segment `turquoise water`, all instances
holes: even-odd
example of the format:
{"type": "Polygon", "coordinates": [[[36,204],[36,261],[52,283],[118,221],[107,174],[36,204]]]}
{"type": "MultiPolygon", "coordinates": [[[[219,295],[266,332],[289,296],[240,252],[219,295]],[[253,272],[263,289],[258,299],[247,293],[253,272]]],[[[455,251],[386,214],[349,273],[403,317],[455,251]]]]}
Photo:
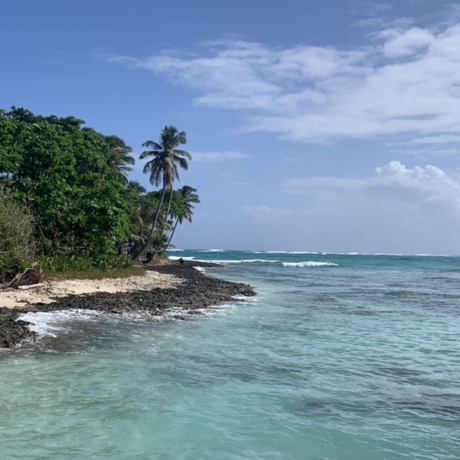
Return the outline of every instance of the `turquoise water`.
{"type": "Polygon", "coordinates": [[[247,302],[230,304],[187,322],[175,321],[154,322],[150,320],[103,315],[68,314],[37,317],[37,324],[45,335],[39,342],[0,353],[0,459],[256,459],[425,460],[460,459],[460,258],[318,254],[183,251],[172,255],[225,261],[226,269],[207,270],[210,275],[252,284],[260,294],[247,302]]]}

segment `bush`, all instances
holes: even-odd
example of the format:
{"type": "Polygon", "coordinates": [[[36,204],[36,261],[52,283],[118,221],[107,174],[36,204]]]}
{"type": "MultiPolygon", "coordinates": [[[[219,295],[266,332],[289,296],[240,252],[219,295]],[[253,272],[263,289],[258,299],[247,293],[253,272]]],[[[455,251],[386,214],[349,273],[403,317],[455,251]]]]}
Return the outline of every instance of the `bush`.
{"type": "Polygon", "coordinates": [[[129,267],[134,263],[131,259],[127,257],[116,255],[101,255],[86,253],[68,252],[55,252],[49,255],[38,256],[38,260],[41,264],[44,271],[50,274],[69,272],[90,272],[96,270],[104,272],[108,272],[114,270],[124,269],[129,267]]]}
{"type": "Polygon", "coordinates": [[[0,191],[0,281],[4,281],[14,277],[16,273],[21,272],[31,264],[35,250],[35,246],[32,235],[34,228],[34,222],[31,212],[24,206],[16,203],[11,197],[0,191]]]}

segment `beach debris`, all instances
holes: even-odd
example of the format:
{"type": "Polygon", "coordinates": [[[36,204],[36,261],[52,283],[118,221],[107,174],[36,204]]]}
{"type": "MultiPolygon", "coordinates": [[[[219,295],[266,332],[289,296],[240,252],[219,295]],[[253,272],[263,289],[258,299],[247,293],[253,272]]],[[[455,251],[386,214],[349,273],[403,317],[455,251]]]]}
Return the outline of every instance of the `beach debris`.
{"type": "Polygon", "coordinates": [[[24,286],[28,286],[40,284],[45,280],[45,274],[44,274],[40,264],[35,262],[22,273],[16,275],[13,279],[8,285],[9,288],[18,288],[24,286]]]}
{"type": "Polygon", "coordinates": [[[45,286],[45,283],[39,283],[37,284],[21,286],[18,286],[18,289],[24,290],[36,288],[40,288],[45,286]]]}

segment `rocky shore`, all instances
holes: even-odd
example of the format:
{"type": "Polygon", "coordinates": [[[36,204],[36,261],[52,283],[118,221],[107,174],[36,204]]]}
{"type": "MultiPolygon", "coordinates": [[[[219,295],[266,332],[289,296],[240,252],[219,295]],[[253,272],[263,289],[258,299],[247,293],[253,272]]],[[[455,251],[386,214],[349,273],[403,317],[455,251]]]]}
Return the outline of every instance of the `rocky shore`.
{"type": "MultiPolygon", "coordinates": [[[[30,330],[27,322],[18,319],[21,314],[28,312],[46,312],[62,310],[79,309],[94,310],[110,313],[138,312],[142,311],[158,316],[162,316],[169,311],[183,310],[184,312],[200,314],[199,310],[231,301],[235,301],[234,296],[252,296],[257,295],[252,287],[245,284],[229,282],[221,279],[207,276],[194,267],[214,268],[220,266],[216,264],[199,262],[186,261],[182,264],[174,263],[164,265],[144,267],[147,270],[177,277],[180,282],[171,288],[156,288],[149,290],[122,292],[101,292],[55,298],[53,303],[47,303],[39,302],[19,308],[5,308],[0,305],[0,348],[12,348],[26,339],[36,339],[36,333],[30,330]]],[[[179,312],[172,318],[179,319],[185,319],[179,312]]]]}

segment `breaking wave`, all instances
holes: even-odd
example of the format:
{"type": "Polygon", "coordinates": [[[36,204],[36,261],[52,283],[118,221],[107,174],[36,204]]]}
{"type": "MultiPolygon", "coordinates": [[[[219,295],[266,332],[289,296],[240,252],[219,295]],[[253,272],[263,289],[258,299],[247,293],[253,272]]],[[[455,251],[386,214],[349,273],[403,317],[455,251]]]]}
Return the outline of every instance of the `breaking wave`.
{"type": "Polygon", "coordinates": [[[283,266],[288,267],[309,267],[330,266],[338,266],[338,264],[327,262],[321,262],[307,261],[305,262],[299,262],[295,263],[287,262],[283,262],[283,266]]]}
{"type": "Polygon", "coordinates": [[[181,259],[186,260],[195,260],[195,257],[189,256],[191,257],[185,257],[173,256],[169,256],[169,259],[172,260],[177,260],[181,259]]]}
{"type": "Polygon", "coordinates": [[[207,262],[221,264],[229,264],[250,263],[278,263],[281,261],[277,260],[272,260],[256,259],[236,260],[202,260],[196,259],[196,261],[203,262],[207,262]]]}

